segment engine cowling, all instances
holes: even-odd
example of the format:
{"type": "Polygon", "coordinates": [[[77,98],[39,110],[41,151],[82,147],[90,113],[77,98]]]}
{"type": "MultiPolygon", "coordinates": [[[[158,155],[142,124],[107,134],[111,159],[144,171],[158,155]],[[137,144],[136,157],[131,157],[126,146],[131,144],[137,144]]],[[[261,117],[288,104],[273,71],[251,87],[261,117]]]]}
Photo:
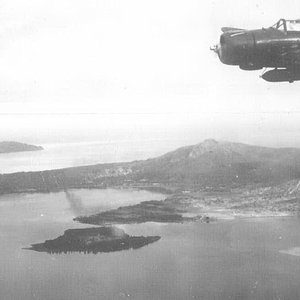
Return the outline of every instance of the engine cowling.
{"type": "Polygon", "coordinates": [[[254,53],[254,41],[253,36],[250,32],[246,31],[242,31],[240,32],[233,32],[235,33],[227,32],[222,34],[220,39],[220,43],[218,47],[218,51],[217,52],[221,61],[225,64],[232,65],[242,65],[250,63],[254,53]]]}

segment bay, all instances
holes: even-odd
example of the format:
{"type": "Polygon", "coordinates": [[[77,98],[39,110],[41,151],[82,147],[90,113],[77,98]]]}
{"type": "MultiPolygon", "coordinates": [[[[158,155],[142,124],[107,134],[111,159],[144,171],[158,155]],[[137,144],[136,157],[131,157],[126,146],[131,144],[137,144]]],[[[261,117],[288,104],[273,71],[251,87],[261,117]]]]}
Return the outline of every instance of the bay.
{"type": "Polygon", "coordinates": [[[103,163],[107,163],[122,162],[145,159],[163,154],[164,153],[171,149],[172,145],[166,146],[161,142],[155,142],[156,148],[153,147],[153,141],[143,141],[139,140],[135,142],[129,141],[100,141],[79,143],[75,142],[65,143],[43,144],[44,150],[38,151],[33,151],[9,153],[0,154],[0,173],[4,174],[18,172],[38,171],[64,168],[103,163]]]}
{"type": "Polygon", "coordinates": [[[300,257],[286,253],[286,249],[294,249],[300,247],[300,221],[297,217],[283,218],[260,218],[228,220],[211,223],[164,224],[150,223],[138,225],[124,225],[119,227],[131,235],[160,235],[162,240],[137,250],[131,250],[111,253],[89,254],[72,253],[68,254],[54,254],[42,253],[21,249],[31,244],[54,238],[62,234],[65,229],[90,226],[73,222],[72,218],[82,211],[90,210],[101,211],[125,205],[135,204],[145,200],[164,199],[164,195],[144,191],[107,189],[109,190],[74,190],[70,191],[76,200],[74,206],[63,192],[46,194],[25,194],[0,196],[0,299],[10,300],[49,299],[136,299],[140,300],[177,299],[299,299],[300,257]]]}

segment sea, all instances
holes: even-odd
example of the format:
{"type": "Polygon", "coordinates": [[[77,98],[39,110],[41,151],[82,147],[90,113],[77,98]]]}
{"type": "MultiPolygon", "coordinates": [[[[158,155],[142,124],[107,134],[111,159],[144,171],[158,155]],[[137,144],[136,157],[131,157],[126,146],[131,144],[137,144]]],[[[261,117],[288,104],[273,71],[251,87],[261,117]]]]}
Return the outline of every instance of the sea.
{"type": "MultiPolygon", "coordinates": [[[[108,253],[89,254],[77,253],[51,254],[24,249],[32,244],[55,238],[69,228],[82,228],[91,226],[74,222],[72,218],[87,212],[99,212],[148,200],[163,200],[167,195],[145,191],[117,189],[96,190],[73,189],[69,191],[77,200],[77,206],[62,192],[53,193],[13,194],[0,196],[0,300],[34,300],[129,299],[146,300],[223,299],[300,299],[300,218],[294,217],[242,218],[219,220],[209,223],[164,224],[150,223],[118,226],[130,235],[160,235],[161,240],[139,249],[108,253]]],[[[156,155],[146,151],[130,153],[130,146],[127,150],[111,152],[114,146],[101,144],[96,146],[92,144],[78,145],[73,150],[74,145],[54,145],[46,151],[3,155],[1,161],[2,173],[46,169],[112,161],[117,157],[114,153],[118,153],[119,160],[137,158],[141,159],[156,155]]]]}
{"type": "Polygon", "coordinates": [[[84,142],[52,143],[40,144],[45,150],[37,151],[17,152],[0,154],[0,174],[19,172],[50,170],[63,168],[102,163],[123,162],[145,159],[161,155],[178,147],[181,143],[175,142],[167,143],[162,140],[138,140],[134,142],[127,140],[117,140],[115,141],[94,141],[84,142]]]}

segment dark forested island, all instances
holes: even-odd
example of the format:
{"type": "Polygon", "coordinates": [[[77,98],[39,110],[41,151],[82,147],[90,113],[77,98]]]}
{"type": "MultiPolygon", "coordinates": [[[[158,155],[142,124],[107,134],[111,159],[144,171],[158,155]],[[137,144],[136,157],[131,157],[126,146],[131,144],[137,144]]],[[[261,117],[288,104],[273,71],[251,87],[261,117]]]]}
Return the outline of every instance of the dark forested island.
{"type": "Polygon", "coordinates": [[[56,253],[81,252],[87,253],[110,252],[132,249],[137,249],[159,240],[160,236],[130,236],[120,229],[115,227],[101,227],[97,228],[70,229],[65,231],[63,235],[51,240],[47,240],[43,243],[38,244],[34,244],[29,248],[25,248],[27,249],[41,252],[56,253]]]}
{"type": "Polygon", "coordinates": [[[0,153],[8,153],[17,152],[32,151],[36,151],[43,150],[43,147],[39,146],[32,145],[18,142],[12,141],[3,141],[1,142],[0,143],[0,153]]]}

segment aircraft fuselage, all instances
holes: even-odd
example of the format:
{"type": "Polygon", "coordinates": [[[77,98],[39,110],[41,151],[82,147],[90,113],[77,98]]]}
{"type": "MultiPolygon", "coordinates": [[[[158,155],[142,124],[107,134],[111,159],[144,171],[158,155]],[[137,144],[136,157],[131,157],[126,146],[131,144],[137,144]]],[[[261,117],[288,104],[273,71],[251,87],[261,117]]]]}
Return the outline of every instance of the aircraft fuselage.
{"type": "Polygon", "coordinates": [[[223,64],[239,66],[242,70],[258,70],[264,68],[275,68],[275,70],[270,71],[274,76],[263,78],[268,81],[276,81],[277,75],[279,76],[277,81],[290,81],[299,80],[298,78],[300,74],[300,31],[290,31],[286,30],[286,27],[282,30],[275,27],[270,27],[257,30],[246,30],[230,28],[223,29],[224,33],[220,36],[220,43],[212,48],[218,55],[223,64]],[[287,72],[277,72],[277,69],[283,69],[287,72]]]}

